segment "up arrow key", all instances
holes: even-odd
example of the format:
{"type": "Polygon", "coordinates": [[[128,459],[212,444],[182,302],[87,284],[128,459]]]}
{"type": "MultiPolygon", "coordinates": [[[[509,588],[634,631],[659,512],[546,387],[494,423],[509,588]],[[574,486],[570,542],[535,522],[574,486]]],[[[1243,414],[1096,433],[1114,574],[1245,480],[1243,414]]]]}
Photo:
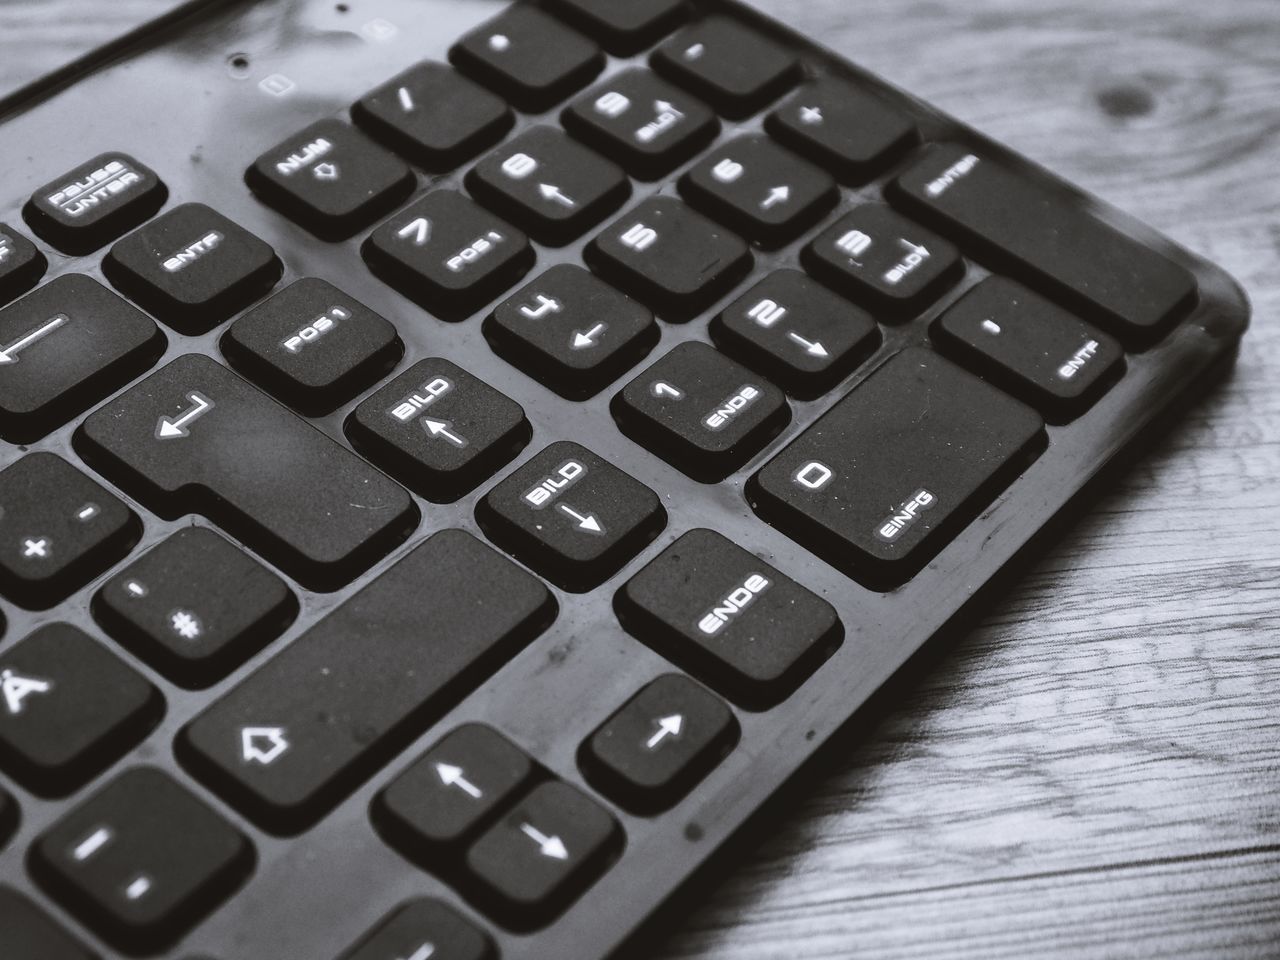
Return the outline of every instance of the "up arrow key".
{"type": "Polygon", "coordinates": [[[646,742],[647,749],[654,750],[668,738],[677,738],[683,729],[684,721],[683,715],[678,714],[662,717],[657,721],[658,729],[646,742]]]}
{"type": "Polygon", "coordinates": [[[465,771],[460,766],[439,762],[434,765],[442,783],[447,787],[455,787],[474,799],[478,800],[483,797],[483,792],[465,777],[465,771]]]}

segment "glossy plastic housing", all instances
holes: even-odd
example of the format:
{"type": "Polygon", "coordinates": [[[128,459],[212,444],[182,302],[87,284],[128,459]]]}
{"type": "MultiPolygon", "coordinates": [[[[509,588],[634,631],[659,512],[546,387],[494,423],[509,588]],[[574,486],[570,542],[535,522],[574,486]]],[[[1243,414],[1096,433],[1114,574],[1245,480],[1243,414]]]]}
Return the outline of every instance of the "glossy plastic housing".
{"type": "MultiPolygon", "coordinates": [[[[112,767],[80,795],[139,760],[165,767],[248,834],[259,863],[243,889],[189,936],[171,956],[243,960],[320,960],[338,955],[405,899],[431,895],[453,903],[492,933],[502,956],[594,960],[616,950],[921,646],[1002,570],[1110,464],[1133,449],[1143,433],[1198,396],[1208,377],[1231,361],[1250,314],[1242,291],[1221,270],[1113,209],[1054,180],[1055,189],[1190,269],[1200,284],[1200,305],[1153,348],[1128,356],[1126,374],[1090,412],[1067,426],[1048,426],[1045,452],[919,574],[891,593],[861,587],[755,517],[743,493],[747,478],[887,357],[909,344],[926,343],[928,322],[987,273],[971,262],[965,282],[915,322],[882,328],[883,345],[870,361],[819,400],[792,403],[794,422],[746,467],[717,486],[697,483],[622,436],[610,415],[608,401],[629,375],[589,402],[566,401],[496,357],[480,333],[487,306],[461,324],[443,323],[372,277],[358,253],[368,230],[343,243],[324,243],[255,200],[244,184],[244,169],[265,149],[318,118],[342,114],[364,93],[421,59],[445,60],[454,40],[506,7],[500,0],[264,0],[216,5],[169,27],[85,76],[13,111],[0,125],[0,219],[26,233],[20,210],[35,187],[103,150],[124,150],[156,170],[170,190],[166,208],[192,200],[206,203],[267,240],[286,264],[285,284],[305,275],[326,278],[394,322],[408,348],[397,373],[426,356],[446,356],[524,405],[535,436],[516,464],[454,505],[419,502],[424,518],[417,535],[345,592],[323,595],[300,590],[302,614],[290,632],[208,692],[183,691],[120,648],[112,647],[164,692],[166,717],[135,754],[112,767]],[[281,840],[252,826],[176,762],[172,743],[184,723],[432,531],[459,526],[480,536],[474,505],[499,479],[551,442],[568,438],[583,443],[659,492],[671,519],[658,540],[605,585],[584,596],[555,590],[560,609],[556,624],[305,835],[281,840]],[[636,816],[612,806],[627,838],[619,859],[554,925],[529,935],[506,932],[437,878],[400,857],[376,835],[368,817],[371,798],[447,730],[475,719],[497,727],[555,775],[588,789],[577,763],[578,746],[621,704],[671,665],[619,627],[611,600],[621,584],[682,533],[697,526],[717,529],[833,603],[845,626],[843,645],[795,694],[767,712],[735,711],[743,732],[738,746],[682,803],[659,817],[636,816]]],[[[927,140],[961,139],[1045,178],[1050,175],[776,24],[727,0],[697,0],[695,6],[739,16],[798,50],[810,75],[836,74],[873,87],[916,118],[927,140]]],[[[4,781],[23,811],[19,833],[0,854],[0,880],[30,894],[108,959],[116,957],[28,879],[23,852],[67,805],[38,798],[4,781]]],[[[651,360],[685,339],[708,340],[707,318],[774,268],[797,266],[802,244],[856,203],[881,194],[884,180],[844,192],[840,207],[803,239],[775,252],[756,252],[756,268],[722,303],[687,325],[665,324],[651,360]]],[[[34,614],[0,600],[7,625],[0,650],[47,621],[72,621],[108,642],[88,611],[102,576],[55,610],[34,614]]],[[[0,467],[31,450],[52,450],[87,470],[74,450],[74,422],[24,449],[0,443],[0,467]]],[[[101,278],[102,252],[71,259],[38,242],[50,262],[48,278],[76,270],[101,278]]],[[[170,330],[166,361],[193,350],[220,357],[222,327],[203,337],[183,337],[170,330]]],[[[589,236],[563,249],[538,248],[534,275],[557,263],[578,262],[589,236]]],[[[142,550],[198,517],[166,523],[133,503],[145,526],[142,550]]],[[[419,175],[415,197],[436,186],[460,187],[465,168],[444,176],[419,175]]],[[[660,184],[633,183],[632,204],[655,192],[674,194],[677,175],[660,184]]],[[[315,422],[337,439],[354,402],[315,422]]],[[[724,125],[721,140],[762,127],[759,117],[724,125]]],[[[519,116],[514,135],[536,121],[555,122],[555,112],[519,116]]],[[[609,59],[608,73],[642,59],[609,59]]]]}

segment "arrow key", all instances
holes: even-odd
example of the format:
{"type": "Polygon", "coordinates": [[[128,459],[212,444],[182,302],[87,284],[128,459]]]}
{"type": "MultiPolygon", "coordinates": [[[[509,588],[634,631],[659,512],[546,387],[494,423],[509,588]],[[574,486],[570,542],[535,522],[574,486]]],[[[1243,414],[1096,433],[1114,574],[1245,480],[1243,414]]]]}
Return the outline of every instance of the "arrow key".
{"type": "Polygon", "coordinates": [[[372,814],[376,825],[395,847],[407,856],[434,868],[440,866],[440,848],[452,847],[472,837],[530,781],[535,769],[532,761],[505,737],[485,725],[470,724],[454,729],[389,785],[376,799],[372,814]]]}
{"type": "Polygon", "coordinates": [[[682,675],[670,674],[651,682],[608,720],[583,744],[580,756],[583,769],[600,790],[628,809],[649,814],[670,807],[693,788],[736,742],[739,731],[736,719],[723,701],[682,675]]]}
{"type": "Polygon", "coordinates": [[[499,484],[477,506],[477,520],[488,536],[513,555],[561,587],[580,593],[593,589],[624,566],[657,536],[666,525],[666,513],[654,491],[578,444],[564,441],[550,445],[499,484]]]}
{"type": "Polygon", "coordinates": [[[517,929],[532,929],[552,921],[605,867],[620,842],[622,834],[615,820],[605,809],[576,788],[557,780],[540,784],[482,836],[466,854],[467,867],[504,922],[517,929]]]}

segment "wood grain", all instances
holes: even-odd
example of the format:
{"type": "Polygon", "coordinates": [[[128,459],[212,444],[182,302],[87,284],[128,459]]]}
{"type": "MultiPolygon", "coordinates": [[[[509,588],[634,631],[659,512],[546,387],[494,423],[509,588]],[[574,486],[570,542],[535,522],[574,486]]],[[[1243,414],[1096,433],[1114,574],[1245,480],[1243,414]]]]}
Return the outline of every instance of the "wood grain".
{"type": "MultiPolygon", "coordinates": [[[[894,687],[888,706],[825,760],[784,815],[759,830],[759,845],[654,956],[668,960],[811,960],[855,957],[1280,957],[1280,15],[1275,0],[857,0],[755,0],[763,8],[883,76],[968,121],[1223,264],[1245,284],[1257,312],[1236,373],[1145,459],[973,632],[938,659],[913,686],[894,687]]],[[[87,0],[0,1],[0,89],[79,53],[95,36],[65,28],[87,0]]],[[[91,0],[103,34],[173,0],[91,0]]]]}

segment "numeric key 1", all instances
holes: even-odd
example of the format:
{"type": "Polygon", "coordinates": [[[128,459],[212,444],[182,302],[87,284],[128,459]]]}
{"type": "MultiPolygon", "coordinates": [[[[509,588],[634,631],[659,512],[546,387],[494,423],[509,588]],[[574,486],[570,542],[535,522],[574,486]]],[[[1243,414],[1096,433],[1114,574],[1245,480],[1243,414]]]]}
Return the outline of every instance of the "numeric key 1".
{"type": "Polygon", "coordinates": [[[686,533],[624,585],[615,596],[615,607],[626,631],[655,648],[737,702],[756,710],[781,702],[794,691],[841,642],[844,629],[831,605],[754,555],[711,530],[699,529],[686,533]]]}
{"type": "Polygon", "coordinates": [[[445,359],[423,359],[363,402],[347,420],[346,431],[354,446],[423,496],[436,502],[454,502],[513,459],[532,437],[532,429],[520,405],[492,387],[445,359]]]}
{"type": "Polygon", "coordinates": [[[717,482],[741,466],[790,422],[790,410],[780,389],[705,344],[691,341],[677,346],[632,381],[614,399],[611,409],[623,432],[688,475],[703,482],[717,482]]]}
{"type": "Polygon", "coordinates": [[[32,846],[32,867],[40,882],[96,932],[123,950],[152,952],[176,941],[234,890],[248,874],[254,859],[253,847],[242,834],[166,774],[155,768],[140,767],[124,772],[60,820],[32,846]]]}
{"type": "Polygon", "coordinates": [[[30,226],[39,236],[67,254],[80,255],[91,253],[146,220],[161,208],[168,195],[167,189],[153,171],[125,153],[108,152],[91,159],[37,190],[24,208],[23,215],[30,226]]]}
{"type": "Polygon", "coordinates": [[[654,491],[576,443],[564,441],[550,445],[494,488],[477,506],[477,519],[488,536],[539,573],[566,589],[584,593],[608,579],[658,535],[666,523],[666,513],[654,491]]]}

